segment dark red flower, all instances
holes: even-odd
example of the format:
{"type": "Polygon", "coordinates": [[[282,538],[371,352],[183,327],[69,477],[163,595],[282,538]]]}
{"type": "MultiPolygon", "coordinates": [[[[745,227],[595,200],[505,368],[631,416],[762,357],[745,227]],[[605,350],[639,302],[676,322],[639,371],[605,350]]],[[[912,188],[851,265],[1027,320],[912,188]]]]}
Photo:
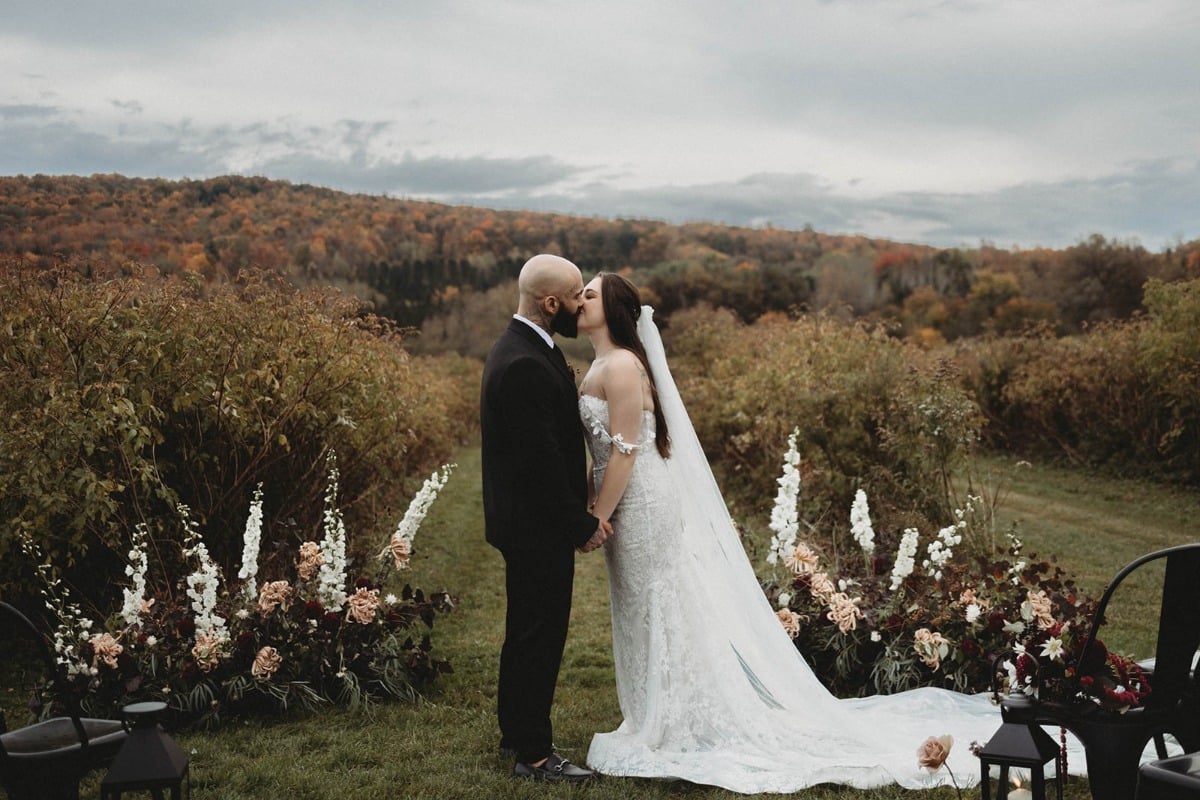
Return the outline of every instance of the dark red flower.
{"type": "Polygon", "coordinates": [[[177,628],[180,635],[184,637],[191,637],[195,632],[196,627],[193,619],[189,617],[182,617],[178,623],[177,628]]]}
{"type": "Polygon", "coordinates": [[[1015,665],[1018,678],[1021,684],[1024,684],[1033,677],[1036,669],[1034,660],[1027,653],[1022,653],[1017,657],[1015,665]]]}

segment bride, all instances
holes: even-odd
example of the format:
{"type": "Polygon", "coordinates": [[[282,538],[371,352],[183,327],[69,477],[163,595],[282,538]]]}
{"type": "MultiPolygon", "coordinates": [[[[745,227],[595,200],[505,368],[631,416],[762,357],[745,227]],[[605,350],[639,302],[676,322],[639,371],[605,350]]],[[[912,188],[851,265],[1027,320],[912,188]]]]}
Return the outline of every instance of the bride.
{"type": "Polygon", "coordinates": [[[611,598],[613,645],[617,690],[623,721],[616,731],[594,735],[586,760],[593,769],[612,775],[683,779],[744,793],[789,792],[825,782],[864,788],[896,783],[909,788],[925,788],[950,782],[945,769],[932,774],[918,766],[917,749],[930,736],[952,735],[958,743],[947,763],[962,783],[978,781],[978,762],[967,748],[971,741],[987,742],[1001,718],[985,695],[970,696],[933,687],[856,700],[833,697],[812,673],[773,613],[750,566],[670,374],[650,307],[639,307],[638,290],[621,275],[601,273],[585,287],[578,328],[592,339],[596,359],[581,384],[580,409],[593,460],[593,514],[612,523],[614,536],[605,544],[611,598]]]}

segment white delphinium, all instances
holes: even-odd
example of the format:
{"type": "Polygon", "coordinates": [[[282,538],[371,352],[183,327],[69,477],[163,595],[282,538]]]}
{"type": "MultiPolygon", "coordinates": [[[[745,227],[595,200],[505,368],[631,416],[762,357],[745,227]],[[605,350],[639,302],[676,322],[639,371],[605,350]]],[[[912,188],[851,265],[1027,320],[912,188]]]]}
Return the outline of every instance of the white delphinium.
{"type": "Polygon", "coordinates": [[[896,560],[891,575],[891,582],[890,589],[893,591],[900,587],[904,580],[911,575],[915,567],[915,556],[917,551],[919,534],[917,528],[906,528],[903,533],[897,552],[896,560]]]}
{"type": "Polygon", "coordinates": [[[776,564],[780,557],[784,557],[794,549],[796,536],[798,531],[798,507],[801,479],[799,470],[800,456],[796,446],[800,428],[796,427],[789,437],[787,450],[784,456],[781,476],[777,481],[779,487],[769,526],[774,533],[766,557],[767,562],[772,565],[776,564]]]}
{"type": "Polygon", "coordinates": [[[978,519],[982,513],[983,497],[969,494],[965,497],[967,501],[964,509],[955,509],[954,513],[958,524],[959,528],[965,530],[971,522],[978,519]]]}
{"type": "Polygon", "coordinates": [[[217,598],[220,586],[220,570],[212,560],[195,521],[190,518],[190,509],[181,503],[176,509],[184,523],[184,555],[197,561],[197,569],[186,577],[187,595],[191,601],[197,637],[206,636],[220,643],[229,639],[225,619],[216,613],[217,598]]]}
{"type": "Polygon", "coordinates": [[[127,627],[138,626],[145,605],[146,575],[148,568],[148,558],[146,550],[148,532],[144,523],[137,523],[132,535],[131,548],[128,554],[129,562],[124,572],[132,579],[132,586],[123,589],[123,605],[120,614],[127,627]]]}
{"type": "Polygon", "coordinates": [[[1019,584],[1021,579],[1020,577],[1027,565],[1024,559],[1019,558],[1024,543],[1012,532],[1008,534],[1010,541],[1010,554],[1014,557],[1014,562],[1009,572],[1009,580],[1014,586],[1019,584]]]}
{"type": "Polygon", "coordinates": [[[247,601],[256,600],[258,593],[256,581],[262,529],[262,485],[260,481],[253,495],[244,532],[242,561],[238,576],[239,580],[243,581],[243,594],[247,601]]]}
{"type": "Polygon", "coordinates": [[[62,584],[60,579],[53,578],[51,565],[46,563],[39,547],[26,534],[20,534],[21,547],[27,558],[36,564],[36,570],[44,585],[43,592],[46,608],[57,623],[52,637],[56,663],[63,667],[69,678],[78,675],[93,675],[98,672],[80,654],[80,647],[88,638],[94,622],[84,616],[78,604],[70,602],[68,589],[62,584]]]}
{"type": "MultiPolygon", "coordinates": [[[[97,675],[97,669],[93,667],[81,656],[80,647],[89,637],[89,632],[93,626],[93,621],[84,616],[78,605],[67,601],[65,595],[66,590],[63,586],[64,597],[58,598],[47,597],[46,607],[58,620],[53,636],[56,663],[65,668],[67,676],[84,675],[97,675]]],[[[61,583],[55,579],[52,585],[52,590],[57,590],[61,583]]]]}
{"type": "Polygon", "coordinates": [[[941,569],[949,560],[952,556],[954,547],[961,543],[962,539],[961,531],[965,524],[960,519],[960,522],[940,530],[937,535],[927,546],[927,558],[923,561],[922,568],[939,580],[942,575],[941,569]]]}
{"type": "Polygon", "coordinates": [[[874,533],[870,517],[867,495],[861,488],[856,491],[855,498],[851,506],[850,515],[851,531],[854,538],[869,559],[873,553],[874,547],[874,533]]]}
{"type": "Polygon", "coordinates": [[[347,599],[346,586],[346,533],[342,515],[337,505],[338,479],[339,475],[336,464],[336,458],[332,453],[329,458],[328,484],[324,502],[323,523],[324,535],[320,544],[323,561],[319,568],[318,597],[328,611],[337,612],[343,608],[347,599]]]}
{"type": "Polygon", "coordinates": [[[407,569],[409,556],[412,551],[412,543],[418,530],[438,494],[448,481],[455,464],[446,464],[439,470],[434,471],[411,501],[406,512],[390,539],[389,545],[379,553],[379,558],[384,559],[389,553],[393,555],[396,570],[407,569]]]}

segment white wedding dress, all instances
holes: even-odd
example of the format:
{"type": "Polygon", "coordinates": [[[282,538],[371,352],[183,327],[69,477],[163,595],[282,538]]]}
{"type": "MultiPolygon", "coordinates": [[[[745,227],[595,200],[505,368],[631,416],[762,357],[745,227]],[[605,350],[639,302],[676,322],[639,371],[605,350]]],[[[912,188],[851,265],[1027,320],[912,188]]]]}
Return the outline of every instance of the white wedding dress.
{"type": "MultiPolygon", "coordinates": [[[[866,788],[895,783],[911,789],[950,784],[946,768],[932,774],[918,765],[917,750],[928,737],[952,734],[956,741],[948,763],[961,788],[979,783],[979,760],[967,748],[972,741],[986,742],[1000,724],[1000,713],[986,695],[967,695],[934,688],[860,699],[837,699],[823,687],[796,649],[768,603],[748,561],[671,378],[649,308],[644,306],[639,325],[672,439],[672,458],[662,459],[654,445],[655,415],[645,411],[632,476],[612,519],[614,534],[605,546],[610,588],[616,684],[623,721],[616,731],[595,735],[586,758],[589,767],[610,775],[683,779],[743,793],[791,792],[823,782],[866,788]]],[[[580,410],[590,446],[596,485],[600,487],[613,445],[606,401],[586,394],[580,397],[580,410]]],[[[1072,768],[1083,767],[1082,751],[1070,753],[1072,768]]]]}

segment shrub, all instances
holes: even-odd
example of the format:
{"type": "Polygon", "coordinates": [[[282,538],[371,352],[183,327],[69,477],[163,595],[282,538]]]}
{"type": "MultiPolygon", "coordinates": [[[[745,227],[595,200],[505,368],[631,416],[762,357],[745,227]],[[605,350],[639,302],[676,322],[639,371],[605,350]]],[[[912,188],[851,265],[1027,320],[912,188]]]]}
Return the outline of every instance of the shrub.
{"type": "Polygon", "coordinates": [[[773,493],[776,448],[793,428],[798,428],[798,448],[805,458],[801,465],[811,512],[807,522],[830,532],[841,509],[848,507],[859,485],[870,485],[876,497],[887,499],[878,511],[889,521],[943,519],[954,505],[950,473],[966,457],[982,420],[949,361],[934,359],[865,324],[840,322],[818,314],[794,320],[771,314],[749,327],[739,323],[726,311],[677,312],[671,319],[668,347],[675,376],[707,455],[722,475],[729,500],[760,503],[773,493]]]}
{"type": "Polygon", "coordinates": [[[257,485],[268,487],[269,542],[309,539],[320,523],[325,455],[335,447],[341,456],[342,502],[352,529],[375,537],[416,477],[443,462],[473,428],[475,386],[468,365],[408,357],[398,332],[379,318],[362,313],[358,302],[327,290],[293,290],[263,275],[248,275],[236,285],[203,289],[187,281],[159,282],[123,274],[82,278],[73,269],[33,272],[12,258],[0,264],[0,290],[5,298],[0,337],[0,549],[0,577],[14,594],[35,591],[29,571],[14,554],[18,534],[31,535],[87,602],[104,608],[113,591],[108,578],[122,571],[132,532],[139,522],[148,525],[156,556],[169,561],[171,548],[157,548],[157,539],[174,536],[174,508],[183,503],[205,528],[214,560],[228,571],[237,555],[240,517],[257,485]]]}
{"type": "Polygon", "coordinates": [[[1170,474],[1178,475],[1193,483],[1200,482],[1200,279],[1172,284],[1152,279],[1145,287],[1145,303],[1149,316],[1140,336],[1141,353],[1139,357],[1158,404],[1159,430],[1157,449],[1165,470],[1170,474]]]}
{"type": "Polygon", "coordinates": [[[1132,320],[1102,323],[1077,336],[1054,338],[1045,333],[977,342],[959,351],[965,385],[974,392],[988,421],[984,436],[992,445],[1034,455],[1064,457],[1076,462],[1192,483],[1200,481],[1200,331],[1200,280],[1172,283],[1153,280],[1145,288],[1146,315],[1132,320]]]}

